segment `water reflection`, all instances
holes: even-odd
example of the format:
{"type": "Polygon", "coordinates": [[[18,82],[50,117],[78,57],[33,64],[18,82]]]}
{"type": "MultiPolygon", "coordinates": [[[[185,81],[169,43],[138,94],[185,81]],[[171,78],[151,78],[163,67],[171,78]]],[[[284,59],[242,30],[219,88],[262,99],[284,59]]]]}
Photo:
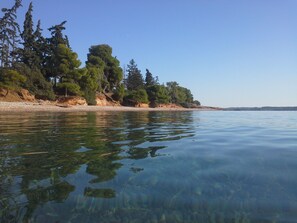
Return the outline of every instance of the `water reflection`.
{"type": "MultiPolygon", "coordinates": [[[[64,209],[70,208],[69,212],[78,211],[83,211],[95,212],[102,207],[119,206],[129,203],[132,198],[123,192],[130,180],[136,177],[138,173],[146,171],[146,166],[137,160],[151,159],[163,156],[167,154],[160,152],[167,147],[166,142],[183,139],[194,135],[193,117],[191,112],[102,112],[98,113],[45,113],[1,114],[0,119],[1,130],[0,135],[0,222],[38,222],[69,221],[69,216],[64,216],[59,209],[62,203],[64,209]],[[114,199],[118,193],[122,195],[116,200],[114,199]],[[117,176],[119,170],[121,174],[117,176]]],[[[82,215],[73,214],[71,218],[75,221],[79,222],[82,215]]]]}

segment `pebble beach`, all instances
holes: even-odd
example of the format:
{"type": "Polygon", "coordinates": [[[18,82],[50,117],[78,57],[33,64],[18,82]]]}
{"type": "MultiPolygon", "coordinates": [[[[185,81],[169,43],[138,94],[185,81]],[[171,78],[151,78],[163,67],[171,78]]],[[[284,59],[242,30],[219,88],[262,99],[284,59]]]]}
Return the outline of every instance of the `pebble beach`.
{"type": "Polygon", "coordinates": [[[72,112],[91,111],[95,111],[93,112],[100,111],[180,111],[203,110],[218,110],[213,108],[208,107],[204,107],[192,109],[184,108],[139,108],[135,107],[117,106],[93,106],[81,105],[69,106],[62,104],[39,103],[33,102],[0,102],[0,112],[72,112]]]}

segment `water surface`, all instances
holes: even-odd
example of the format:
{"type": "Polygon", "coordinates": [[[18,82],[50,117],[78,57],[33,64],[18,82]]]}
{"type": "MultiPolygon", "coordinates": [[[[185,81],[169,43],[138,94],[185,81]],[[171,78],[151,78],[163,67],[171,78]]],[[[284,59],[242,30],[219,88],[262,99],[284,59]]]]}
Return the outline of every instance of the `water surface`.
{"type": "Polygon", "coordinates": [[[297,222],[297,112],[196,112],[101,112],[63,113],[0,113],[0,222],[133,222],[171,222],[262,222],[297,222]]]}

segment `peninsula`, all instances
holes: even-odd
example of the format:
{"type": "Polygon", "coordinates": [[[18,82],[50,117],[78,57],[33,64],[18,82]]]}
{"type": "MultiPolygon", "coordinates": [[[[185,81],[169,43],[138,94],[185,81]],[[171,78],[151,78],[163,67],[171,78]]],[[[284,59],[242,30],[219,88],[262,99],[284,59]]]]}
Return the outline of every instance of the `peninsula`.
{"type": "MultiPolygon", "coordinates": [[[[170,81],[165,84],[159,82],[159,77],[153,75],[147,68],[144,76],[133,58],[127,66],[121,67],[120,62],[112,53],[112,47],[106,44],[98,44],[90,47],[85,64],[83,65],[71,47],[69,37],[63,33],[66,28],[66,21],[48,28],[50,36],[44,37],[40,19],[35,27],[33,23],[33,2],[29,5],[23,24],[18,23],[18,10],[22,5],[22,0],[16,0],[10,8],[3,8],[0,17],[0,31],[4,35],[0,35],[0,101],[10,102],[29,101],[39,104],[58,105],[63,108],[78,105],[93,105],[117,107],[121,105],[133,107],[181,109],[186,108],[201,108],[200,102],[194,99],[190,90],[181,86],[175,81],[170,81]]],[[[20,109],[23,105],[13,106],[20,109]]],[[[9,104],[3,103],[9,108],[9,104]]]]}

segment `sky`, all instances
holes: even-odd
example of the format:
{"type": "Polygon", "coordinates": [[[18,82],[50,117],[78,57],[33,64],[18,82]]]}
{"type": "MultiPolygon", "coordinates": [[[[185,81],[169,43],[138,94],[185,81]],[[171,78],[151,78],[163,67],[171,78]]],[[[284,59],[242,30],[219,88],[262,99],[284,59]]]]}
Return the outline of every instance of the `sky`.
{"type": "MultiPolygon", "coordinates": [[[[291,0],[124,0],[33,0],[33,18],[36,24],[40,18],[45,37],[50,35],[46,29],[67,19],[65,34],[69,37],[71,47],[78,55],[83,64],[86,60],[88,50],[92,45],[107,44],[113,48],[113,55],[119,59],[123,68],[133,58],[145,76],[145,69],[149,69],[152,74],[159,77],[160,84],[175,80],[182,86],[190,89],[195,99],[199,100],[203,105],[224,107],[243,106],[297,106],[297,0],[291,0]]],[[[23,0],[23,8],[19,10],[18,20],[22,23],[31,0],[23,0]]],[[[0,8],[11,6],[14,0],[0,0],[0,8]]]]}

